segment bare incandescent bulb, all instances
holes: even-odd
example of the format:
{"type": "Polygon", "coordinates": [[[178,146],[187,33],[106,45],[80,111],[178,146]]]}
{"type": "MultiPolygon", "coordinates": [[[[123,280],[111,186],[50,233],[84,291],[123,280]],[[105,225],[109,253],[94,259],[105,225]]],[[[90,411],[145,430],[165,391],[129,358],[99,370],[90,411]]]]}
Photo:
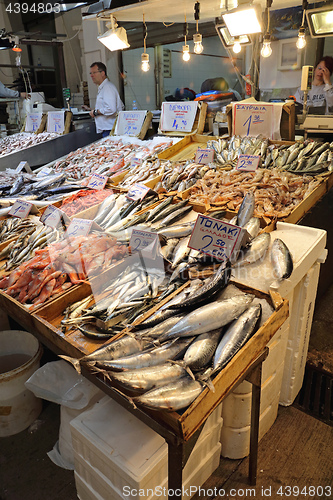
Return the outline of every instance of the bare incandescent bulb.
{"type": "Polygon", "coordinates": [[[187,45],[187,44],[183,46],[183,55],[182,57],[184,61],[189,61],[190,58],[189,45],[187,45]]]}
{"type": "Polygon", "coordinates": [[[264,36],[263,45],[261,51],[261,56],[266,58],[270,56],[272,53],[271,42],[269,33],[264,36]]]}
{"type": "Polygon", "coordinates": [[[234,53],[239,53],[241,50],[241,45],[239,41],[239,37],[234,37],[234,41],[233,50],[234,53]]]}
{"type": "Polygon", "coordinates": [[[305,29],[306,28],[302,27],[299,30],[298,37],[296,43],[297,48],[300,49],[304,48],[306,46],[305,29]]]}
{"type": "Polygon", "coordinates": [[[201,54],[203,51],[202,39],[202,35],[199,33],[197,33],[193,35],[194,47],[194,52],[197,54],[201,54]]]}
{"type": "Polygon", "coordinates": [[[150,68],[149,61],[149,54],[145,53],[142,53],[141,58],[141,67],[142,71],[147,72],[148,72],[150,68]]]}

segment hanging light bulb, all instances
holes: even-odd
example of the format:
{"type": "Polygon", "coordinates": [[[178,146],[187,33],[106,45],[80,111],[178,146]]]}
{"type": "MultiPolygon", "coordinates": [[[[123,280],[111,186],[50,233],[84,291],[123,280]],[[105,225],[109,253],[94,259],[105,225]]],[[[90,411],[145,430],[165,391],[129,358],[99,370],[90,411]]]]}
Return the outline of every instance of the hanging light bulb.
{"type": "Polygon", "coordinates": [[[196,2],[194,7],[194,11],[195,11],[194,17],[196,21],[196,32],[193,36],[194,46],[194,52],[197,54],[201,54],[203,51],[202,39],[202,35],[198,32],[198,25],[200,9],[200,3],[196,2]]]}
{"type": "Polygon", "coordinates": [[[185,62],[186,60],[186,62],[190,60],[190,58],[189,45],[185,44],[183,47],[183,53],[182,57],[185,62]]]}
{"type": "Polygon", "coordinates": [[[141,68],[143,72],[148,72],[150,68],[149,61],[149,54],[146,53],[146,46],[147,30],[147,26],[146,26],[144,14],[143,15],[143,35],[144,51],[141,55],[141,68]]]}
{"type": "Polygon", "coordinates": [[[201,54],[203,51],[202,39],[202,35],[198,33],[197,33],[193,35],[194,47],[194,52],[197,54],[201,54]]]}
{"type": "Polygon", "coordinates": [[[263,45],[261,51],[261,55],[266,58],[270,56],[272,54],[271,43],[270,35],[267,32],[265,36],[264,35],[263,45]]]}
{"type": "Polygon", "coordinates": [[[235,53],[239,53],[241,50],[241,45],[239,39],[239,37],[237,36],[235,36],[234,39],[233,52],[235,53]]]}
{"type": "Polygon", "coordinates": [[[150,68],[149,61],[149,54],[144,52],[144,53],[141,54],[141,67],[142,71],[147,72],[148,72],[150,68]]]}
{"type": "Polygon", "coordinates": [[[188,26],[186,20],[186,16],[185,14],[184,32],[184,40],[185,42],[182,49],[183,50],[183,54],[182,57],[185,62],[189,61],[190,57],[189,46],[187,43],[188,26]]]}
{"type": "Polygon", "coordinates": [[[296,43],[297,48],[300,49],[304,48],[306,45],[305,29],[302,25],[299,30],[298,37],[296,43]]]}

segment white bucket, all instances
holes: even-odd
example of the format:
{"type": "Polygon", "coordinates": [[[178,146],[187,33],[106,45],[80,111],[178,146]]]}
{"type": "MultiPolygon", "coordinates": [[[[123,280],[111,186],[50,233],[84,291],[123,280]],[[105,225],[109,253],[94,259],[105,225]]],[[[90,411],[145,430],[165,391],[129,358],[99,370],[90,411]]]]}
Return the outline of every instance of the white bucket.
{"type": "Polygon", "coordinates": [[[28,427],[39,415],[42,409],[42,400],[36,397],[31,391],[26,388],[24,384],[39,367],[42,353],[42,347],[36,338],[26,331],[11,330],[7,331],[0,331],[0,437],[9,436],[19,433],[28,427]]]}

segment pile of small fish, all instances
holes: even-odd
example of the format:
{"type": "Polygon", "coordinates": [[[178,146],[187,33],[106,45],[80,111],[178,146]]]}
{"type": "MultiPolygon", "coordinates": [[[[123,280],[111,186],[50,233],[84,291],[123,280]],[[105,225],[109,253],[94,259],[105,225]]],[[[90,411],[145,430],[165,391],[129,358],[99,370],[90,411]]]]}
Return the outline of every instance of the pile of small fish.
{"type": "Polygon", "coordinates": [[[70,153],[65,157],[57,161],[54,166],[55,171],[65,173],[69,177],[73,179],[79,179],[90,176],[94,173],[104,175],[109,175],[121,169],[126,169],[130,167],[133,159],[139,157],[142,162],[144,160],[169,146],[170,142],[166,141],[154,146],[149,147],[149,141],[143,142],[141,145],[137,144],[126,143],[121,139],[108,137],[70,153]]]}
{"type": "Polygon", "coordinates": [[[210,168],[209,166],[195,163],[191,160],[183,162],[174,162],[168,172],[164,173],[161,179],[153,189],[159,193],[177,191],[179,194],[188,189],[195,184],[198,179],[201,179],[210,168]]]}
{"type": "Polygon", "coordinates": [[[43,200],[56,201],[60,200],[69,193],[85,188],[80,185],[80,183],[67,182],[66,175],[61,173],[43,175],[24,173],[16,173],[8,170],[5,172],[0,172],[0,190],[1,196],[0,201],[4,206],[11,202],[13,203],[18,198],[28,201],[33,201],[35,205],[42,206],[48,203],[40,203],[39,200],[43,200]]]}
{"type": "Polygon", "coordinates": [[[0,157],[7,155],[11,153],[31,147],[54,138],[59,137],[59,135],[55,133],[43,132],[39,134],[22,132],[17,134],[10,135],[0,140],[0,157]]]}
{"type": "Polygon", "coordinates": [[[227,208],[231,210],[237,211],[246,193],[250,191],[254,192],[255,202],[254,214],[258,217],[264,216],[281,218],[288,216],[293,209],[309,194],[320,184],[320,180],[307,175],[300,176],[287,172],[281,172],[276,169],[258,169],[254,172],[243,172],[234,170],[230,171],[222,171],[216,172],[211,170],[206,173],[203,179],[199,180],[190,190],[190,202],[208,205],[215,205],[227,208]]]}
{"type": "MultiPolygon", "coordinates": [[[[131,167],[125,174],[122,179],[117,185],[116,187],[129,188],[136,183],[146,182],[162,175],[166,172],[170,172],[173,167],[173,163],[169,161],[165,161],[153,158],[149,158],[131,167]]],[[[111,182],[112,182],[112,177],[110,178],[111,182]]]]}
{"type": "Polygon", "coordinates": [[[240,154],[257,155],[261,157],[261,166],[264,168],[275,168],[288,171],[295,172],[299,175],[303,174],[314,175],[329,171],[333,172],[333,143],[326,142],[322,143],[310,139],[303,141],[296,141],[293,145],[280,144],[272,143],[271,145],[269,140],[260,135],[256,137],[242,137],[234,135],[230,140],[223,139],[213,140],[208,142],[207,147],[212,147],[215,152],[215,158],[218,163],[223,166],[232,164],[234,167],[240,154]]]}

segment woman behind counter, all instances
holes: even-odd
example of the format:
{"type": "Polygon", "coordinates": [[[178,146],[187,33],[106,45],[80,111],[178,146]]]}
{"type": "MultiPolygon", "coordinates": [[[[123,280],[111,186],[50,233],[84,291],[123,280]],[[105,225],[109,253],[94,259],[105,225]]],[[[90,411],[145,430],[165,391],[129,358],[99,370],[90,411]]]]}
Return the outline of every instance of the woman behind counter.
{"type": "MultiPolygon", "coordinates": [[[[333,86],[330,79],[333,71],[333,58],[329,56],[326,56],[321,58],[321,59],[317,64],[314,71],[314,77],[311,90],[308,92],[307,105],[310,108],[318,108],[318,114],[320,114],[320,108],[323,108],[325,114],[333,114],[333,86]]],[[[304,93],[299,87],[296,92],[295,95],[296,102],[303,104],[304,100],[304,93]]],[[[311,111],[315,113],[315,110],[311,111]]]]}

